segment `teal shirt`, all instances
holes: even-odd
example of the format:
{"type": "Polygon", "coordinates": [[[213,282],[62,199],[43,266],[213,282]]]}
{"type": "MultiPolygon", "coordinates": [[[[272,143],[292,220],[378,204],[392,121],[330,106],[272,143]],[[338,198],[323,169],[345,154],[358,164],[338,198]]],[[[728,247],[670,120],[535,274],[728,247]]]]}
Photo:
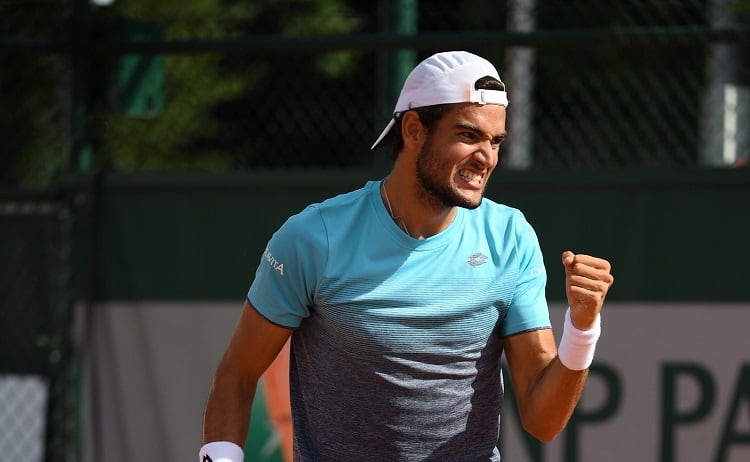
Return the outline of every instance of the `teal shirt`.
{"type": "Polygon", "coordinates": [[[546,275],[536,233],[518,210],[484,199],[476,210],[460,209],[451,225],[443,232],[424,240],[414,239],[402,232],[390,217],[381,200],[378,182],[368,182],[362,189],[315,204],[289,219],[270,239],[247,297],[262,316],[279,325],[294,328],[290,380],[293,412],[296,461],[334,461],[501,460],[496,446],[503,392],[500,362],[504,337],[550,326],[545,293],[546,275]]]}

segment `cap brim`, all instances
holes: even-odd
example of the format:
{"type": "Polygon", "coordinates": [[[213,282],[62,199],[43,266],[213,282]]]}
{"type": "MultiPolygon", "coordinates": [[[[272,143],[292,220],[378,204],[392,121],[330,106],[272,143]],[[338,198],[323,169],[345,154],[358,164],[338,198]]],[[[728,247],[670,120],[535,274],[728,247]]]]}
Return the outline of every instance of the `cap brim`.
{"type": "Polygon", "coordinates": [[[395,118],[392,118],[386,126],[385,128],[379,136],[374,143],[371,148],[371,150],[376,148],[383,140],[390,131],[394,125],[395,123],[395,118]]]}

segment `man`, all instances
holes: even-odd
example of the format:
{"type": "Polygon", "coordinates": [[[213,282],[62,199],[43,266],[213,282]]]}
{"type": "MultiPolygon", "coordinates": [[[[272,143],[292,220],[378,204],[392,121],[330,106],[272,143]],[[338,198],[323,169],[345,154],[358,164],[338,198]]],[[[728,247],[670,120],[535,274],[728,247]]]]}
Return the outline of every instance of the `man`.
{"type": "Polygon", "coordinates": [[[500,359],[506,354],[523,428],[542,441],[550,441],[563,429],[580,397],[599,334],[600,310],[613,279],[608,261],[567,251],[562,254],[569,306],[558,354],[545,299],[546,274],[537,236],[519,211],[482,198],[485,187],[498,161],[500,145],[505,137],[507,94],[496,70],[488,61],[465,51],[435,54],[418,65],[407,78],[391,120],[373,147],[388,139],[396,155],[392,171],[384,180],[368,182],[362,189],[312,205],[288,220],[270,239],[245,302],[243,313],[214,377],[204,417],[202,461],[241,461],[256,382],[291,335],[293,339],[290,376],[295,461],[496,461],[501,459],[496,447],[503,394],[500,359]]]}

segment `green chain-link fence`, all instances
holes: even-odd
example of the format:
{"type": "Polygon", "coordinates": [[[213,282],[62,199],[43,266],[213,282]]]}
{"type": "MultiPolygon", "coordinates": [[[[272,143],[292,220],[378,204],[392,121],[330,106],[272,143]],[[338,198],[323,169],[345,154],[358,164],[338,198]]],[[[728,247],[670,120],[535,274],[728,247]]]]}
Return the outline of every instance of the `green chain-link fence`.
{"type": "Polygon", "coordinates": [[[0,2],[10,38],[2,40],[3,107],[18,107],[18,115],[6,115],[0,128],[12,143],[5,171],[20,173],[27,182],[45,181],[58,169],[90,168],[107,163],[125,171],[179,169],[224,170],[309,167],[361,168],[382,162],[383,155],[367,151],[372,141],[387,120],[405,69],[436,50],[464,47],[494,61],[510,87],[509,138],[503,153],[504,168],[555,168],[741,166],[748,160],[748,146],[750,11],[748,0],[656,1],[527,0],[448,2],[390,1],[375,8],[372,2],[322,0],[306,2],[228,2],[221,8],[202,2],[146,8],[139,2],[116,2],[110,7],[94,7],[85,2],[0,2]]]}
{"type": "Polygon", "coordinates": [[[72,267],[69,234],[71,219],[68,206],[63,202],[41,197],[18,195],[12,198],[0,196],[0,254],[2,258],[0,269],[0,429],[0,453],[9,459],[35,461],[50,460],[73,460],[76,438],[77,394],[76,362],[73,354],[72,301],[75,297],[71,275],[72,267]]]}

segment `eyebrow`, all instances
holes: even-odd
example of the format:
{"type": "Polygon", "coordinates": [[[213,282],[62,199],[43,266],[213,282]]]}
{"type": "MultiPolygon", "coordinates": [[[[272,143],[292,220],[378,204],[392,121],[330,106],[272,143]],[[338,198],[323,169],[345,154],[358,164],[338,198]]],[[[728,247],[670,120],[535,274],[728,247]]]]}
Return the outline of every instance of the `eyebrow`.
{"type": "Polygon", "coordinates": [[[488,133],[484,131],[477,126],[473,124],[467,123],[457,123],[455,128],[459,128],[469,130],[479,134],[484,138],[489,138],[493,144],[498,144],[502,142],[506,137],[506,132],[496,135],[492,136],[488,133]]]}

